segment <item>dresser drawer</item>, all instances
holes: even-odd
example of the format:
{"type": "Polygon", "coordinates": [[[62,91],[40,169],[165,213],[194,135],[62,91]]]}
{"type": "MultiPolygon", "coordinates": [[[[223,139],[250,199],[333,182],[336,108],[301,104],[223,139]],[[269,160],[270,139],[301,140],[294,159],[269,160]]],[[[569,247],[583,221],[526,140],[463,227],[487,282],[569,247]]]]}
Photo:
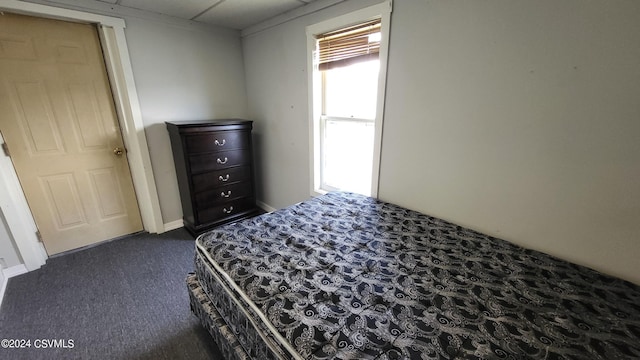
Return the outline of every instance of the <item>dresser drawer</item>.
{"type": "Polygon", "coordinates": [[[210,207],[213,205],[225,202],[242,197],[252,196],[253,192],[253,188],[251,182],[243,182],[230,185],[224,186],[211,190],[195,194],[196,203],[197,209],[202,209],[210,207]]]}
{"type": "Polygon", "coordinates": [[[205,209],[200,210],[198,214],[198,220],[202,223],[212,222],[214,221],[221,220],[227,217],[232,217],[243,212],[255,210],[255,202],[253,198],[242,198],[205,209]]]}
{"type": "Polygon", "coordinates": [[[192,177],[193,185],[193,192],[196,193],[226,185],[227,185],[243,181],[251,181],[251,172],[249,166],[242,166],[199,174],[192,177]]]}
{"type": "Polygon", "coordinates": [[[193,155],[189,157],[189,160],[192,174],[196,174],[213,170],[220,170],[240,165],[246,165],[250,164],[251,158],[251,154],[249,150],[237,150],[233,151],[228,151],[198,155],[193,155]]]}
{"type": "Polygon", "coordinates": [[[236,149],[243,149],[249,147],[249,141],[250,133],[243,131],[220,131],[216,132],[211,132],[200,135],[191,135],[185,138],[187,153],[198,153],[224,151],[236,149]]]}

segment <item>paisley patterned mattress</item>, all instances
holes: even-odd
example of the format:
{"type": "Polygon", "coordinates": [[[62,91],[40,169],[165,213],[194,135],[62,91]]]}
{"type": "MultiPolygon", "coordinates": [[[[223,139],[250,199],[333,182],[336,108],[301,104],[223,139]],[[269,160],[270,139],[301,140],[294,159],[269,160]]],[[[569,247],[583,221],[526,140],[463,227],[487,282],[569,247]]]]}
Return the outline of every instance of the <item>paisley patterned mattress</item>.
{"type": "MultiPolygon", "coordinates": [[[[191,306],[213,306],[241,351],[234,357],[260,359],[640,359],[640,286],[431,217],[391,204],[349,193],[331,193],[275,212],[221,227],[200,236],[196,242],[196,277],[191,277],[190,290],[200,296],[191,306]]],[[[211,323],[206,314],[194,310],[204,323],[211,323]]]]}

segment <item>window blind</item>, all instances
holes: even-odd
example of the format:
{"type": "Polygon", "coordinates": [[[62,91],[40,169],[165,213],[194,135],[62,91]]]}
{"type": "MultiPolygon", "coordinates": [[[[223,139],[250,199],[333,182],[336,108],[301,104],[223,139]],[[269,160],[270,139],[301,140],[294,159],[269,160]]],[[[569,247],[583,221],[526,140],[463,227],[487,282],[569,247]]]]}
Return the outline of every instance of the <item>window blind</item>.
{"type": "Polygon", "coordinates": [[[323,34],[317,35],[318,43],[318,58],[319,70],[325,70],[337,67],[345,66],[356,62],[379,58],[380,40],[381,19],[376,19],[323,34]]]}

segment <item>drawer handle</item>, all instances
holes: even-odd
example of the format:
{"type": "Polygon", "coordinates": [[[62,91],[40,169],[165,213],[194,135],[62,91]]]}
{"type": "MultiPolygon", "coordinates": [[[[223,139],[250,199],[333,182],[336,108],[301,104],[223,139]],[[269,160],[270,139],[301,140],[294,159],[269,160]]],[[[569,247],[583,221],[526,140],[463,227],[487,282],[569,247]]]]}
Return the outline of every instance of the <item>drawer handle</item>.
{"type": "Polygon", "coordinates": [[[219,158],[217,158],[217,163],[220,164],[226,164],[228,160],[227,156],[226,158],[225,156],[224,160],[222,160],[219,158]]]}
{"type": "Polygon", "coordinates": [[[214,142],[216,144],[214,145],[220,146],[224,146],[226,142],[225,138],[224,140],[223,138],[222,142],[219,142],[216,138],[214,142]]]}
{"type": "Polygon", "coordinates": [[[230,214],[233,210],[234,209],[233,206],[230,206],[228,210],[225,206],[225,208],[223,208],[223,212],[227,214],[230,214]]]}
{"type": "Polygon", "coordinates": [[[224,178],[221,174],[219,177],[219,181],[226,182],[228,181],[230,177],[229,178],[229,174],[226,174],[224,178]]]}
{"type": "Polygon", "coordinates": [[[226,195],[225,192],[222,192],[220,193],[221,197],[229,198],[231,195],[232,191],[231,190],[227,191],[226,195]]]}

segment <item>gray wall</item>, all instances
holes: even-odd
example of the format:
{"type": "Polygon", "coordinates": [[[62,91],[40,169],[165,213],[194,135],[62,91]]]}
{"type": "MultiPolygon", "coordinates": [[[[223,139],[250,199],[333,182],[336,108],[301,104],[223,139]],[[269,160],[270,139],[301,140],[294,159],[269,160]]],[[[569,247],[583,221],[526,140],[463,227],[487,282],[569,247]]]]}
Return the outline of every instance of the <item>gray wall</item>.
{"type": "Polygon", "coordinates": [[[306,26],[370,5],[378,4],[380,0],[350,0],[326,9],[243,38],[243,48],[249,113],[249,117],[254,120],[254,146],[256,169],[258,199],[271,207],[279,208],[310,198],[309,135],[309,117],[308,112],[306,26]]]}
{"type": "Polygon", "coordinates": [[[156,183],[163,217],[165,223],[182,219],[182,213],[171,149],[164,121],[209,119],[231,117],[246,117],[246,99],[241,40],[237,31],[221,29],[217,31],[184,28],[140,19],[127,19],[126,35],[139,99],[156,183]]]}
{"type": "MultiPolygon", "coordinates": [[[[66,0],[62,3],[43,0],[32,0],[31,2],[74,9],[123,18],[126,22],[126,35],[147,139],[164,223],[182,219],[182,213],[170,146],[164,122],[174,120],[187,120],[229,117],[246,117],[246,98],[241,39],[238,31],[201,25],[190,22],[127,9],[107,3],[66,0]]],[[[6,236],[7,230],[4,223],[0,223],[0,256],[5,258],[9,266],[19,259],[15,248],[6,236]]]]}
{"type": "MultiPolygon", "coordinates": [[[[395,0],[392,20],[379,198],[436,216],[627,279],[640,284],[640,144],[640,1],[481,1],[447,1],[395,0]]],[[[309,198],[309,150],[305,27],[373,1],[353,0],[248,37],[243,40],[249,115],[255,119],[260,186],[259,198],[276,209],[309,198]]]]}

